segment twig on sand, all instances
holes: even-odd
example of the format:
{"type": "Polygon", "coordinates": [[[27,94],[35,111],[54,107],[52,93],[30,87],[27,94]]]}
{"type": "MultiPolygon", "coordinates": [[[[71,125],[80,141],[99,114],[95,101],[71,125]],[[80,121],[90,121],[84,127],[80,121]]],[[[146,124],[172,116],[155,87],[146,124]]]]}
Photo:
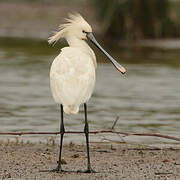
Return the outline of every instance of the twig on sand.
{"type": "Polygon", "coordinates": [[[114,130],[114,128],[116,125],[119,119],[119,116],[117,116],[113,124],[111,129],[114,130]]]}
{"type": "Polygon", "coordinates": [[[155,175],[165,175],[174,174],[172,172],[155,172],[155,175]]]}
{"type": "MultiPolygon", "coordinates": [[[[151,136],[158,137],[162,138],[169,139],[177,141],[180,141],[180,138],[178,137],[171,136],[165,135],[154,133],[129,133],[117,131],[111,130],[101,130],[97,131],[91,131],[88,133],[93,134],[99,134],[108,133],[121,134],[127,136],[151,136]]],[[[57,135],[61,133],[57,132],[1,132],[0,135],[15,135],[19,136],[26,135],[57,135]]],[[[69,134],[80,134],[85,132],[82,131],[67,131],[64,133],[69,134]]]]}
{"type": "MultiPolygon", "coordinates": [[[[111,133],[121,135],[119,134],[126,136],[124,137],[129,136],[151,136],[158,137],[162,138],[169,139],[177,141],[180,141],[180,137],[176,137],[167,135],[164,135],[156,133],[130,133],[118,131],[115,131],[114,129],[119,119],[119,116],[117,116],[110,130],[103,130],[91,131],[88,133],[93,134],[100,134],[111,133]]],[[[0,132],[0,135],[14,135],[18,136],[27,135],[57,135],[61,133],[59,132],[34,132],[28,131],[30,132],[0,132]]],[[[64,133],[69,134],[80,134],[85,132],[83,131],[67,131],[64,133]]]]}

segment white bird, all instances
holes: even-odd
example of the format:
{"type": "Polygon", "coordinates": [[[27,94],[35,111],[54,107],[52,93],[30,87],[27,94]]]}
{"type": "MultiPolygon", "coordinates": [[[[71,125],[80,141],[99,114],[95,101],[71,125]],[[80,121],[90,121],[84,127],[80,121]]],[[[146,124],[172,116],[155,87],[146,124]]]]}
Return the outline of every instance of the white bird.
{"type": "Polygon", "coordinates": [[[87,170],[83,172],[94,172],[90,165],[89,146],[88,126],[87,117],[87,103],[91,96],[94,88],[95,80],[95,70],[97,65],[96,62],[96,57],[93,51],[89,46],[85,40],[90,40],[93,44],[105,54],[113,64],[120,72],[124,74],[127,71],[109,55],[98,43],[95,39],[92,33],[92,28],[84,19],[80,14],[73,15],[71,14],[67,20],[66,18],[66,23],[59,26],[59,30],[47,40],[50,44],[55,43],[60,39],[64,37],[70,46],[62,48],[60,53],[54,60],[51,67],[50,72],[50,84],[53,97],[56,103],[60,105],[61,109],[61,116],[60,135],[61,133],[60,144],[59,159],[57,168],[52,170],[56,172],[62,172],[64,171],[61,166],[61,157],[63,137],[64,133],[65,133],[63,117],[63,112],[70,114],[74,114],[78,113],[80,104],[84,104],[85,120],[85,124],[84,131],[86,136],[87,154],[88,161],[87,166],[87,170]]]}

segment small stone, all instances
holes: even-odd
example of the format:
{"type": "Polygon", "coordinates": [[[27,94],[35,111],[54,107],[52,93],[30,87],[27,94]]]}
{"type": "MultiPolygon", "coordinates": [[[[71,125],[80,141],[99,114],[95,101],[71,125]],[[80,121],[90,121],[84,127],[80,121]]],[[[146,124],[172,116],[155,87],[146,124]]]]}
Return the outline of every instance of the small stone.
{"type": "Polygon", "coordinates": [[[79,154],[75,154],[71,156],[74,158],[78,158],[79,156],[79,154]]]}
{"type": "Polygon", "coordinates": [[[138,154],[142,154],[140,155],[144,154],[142,150],[140,150],[139,149],[138,154]]]}
{"type": "Polygon", "coordinates": [[[173,164],[177,165],[180,165],[180,162],[176,162],[173,164]]]}
{"type": "Polygon", "coordinates": [[[165,159],[161,162],[167,163],[165,162],[169,162],[169,160],[168,159],[165,159]]]}

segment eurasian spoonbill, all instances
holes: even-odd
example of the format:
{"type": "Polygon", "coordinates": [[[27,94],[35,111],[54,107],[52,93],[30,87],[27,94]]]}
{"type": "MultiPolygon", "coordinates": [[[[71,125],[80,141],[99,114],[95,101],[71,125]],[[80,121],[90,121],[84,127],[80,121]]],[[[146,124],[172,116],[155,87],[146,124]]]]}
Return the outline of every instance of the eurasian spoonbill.
{"type": "Polygon", "coordinates": [[[60,145],[58,166],[51,171],[60,172],[64,171],[61,166],[61,160],[63,137],[65,131],[63,117],[63,111],[67,114],[77,114],[79,110],[79,106],[84,103],[85,124],[84,128],[84,132],[86,137],[87,157],[87,170],[83,171],[84,172],[90,173],[95,171],[91,168],[89,150],[89,131],[87,117],[87,103],[91,96],[94,88],[95,80],[95,70],[97,65],[96,62],[96,57],[93,51],[89,46],[86,41],[87,39],[94,44],[99,50],[103,52],[115,67],[123,74],[126,72],[125,68],[123,67],[108,54],[99,44],[96,40],[92,33],[92,28],[84,19],[80,14],[73,15],[71,14],[67,20],[66,18],[66,23],[59,26],[59,30],[52,35],[48,40],[49,44],[55,43],[62,38],[66,39],[69,45],[69,47],[62,48],[60,53],[54,60],[51,67],[50,72],[50,84],[53,97],[56,103],[60,105],[61,118],[60,129],[60,145]]]}

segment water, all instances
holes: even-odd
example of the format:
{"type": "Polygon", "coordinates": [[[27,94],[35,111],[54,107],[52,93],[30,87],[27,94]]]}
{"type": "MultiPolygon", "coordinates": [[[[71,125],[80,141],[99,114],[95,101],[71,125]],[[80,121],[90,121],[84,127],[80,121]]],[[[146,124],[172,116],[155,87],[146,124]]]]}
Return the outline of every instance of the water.
{"type": "MultiPolygon", "coordinates": [[[[101,63],[98,63],[96,88],[88,106],[88,116],[91,130],[99,130],[111,128],[116,116],[121,117],[116,126],[116,130],[126,132],[137,132],[158,133],[180,137],[180,75],[179,62],[180,54],[178,51],[166,51],[150,49],[136,50],[122,48],[120,52],[116,49],[110,53],[117,57],[121,57],[121,62],[127,69],[127,74],[123,76],[110,64],[104,64],[104,57],[98,53],[98,58],[101,63]]],[[[15,39],[2,39],[0,46],[0,116],[0,132],[37,131],[59,131],[59,108],[54,102],[52,98],[49,86],[49,70],[51,62],[59,51],[59,45],[53,48],[48,46],[45,42],[38,41],[15,39]]],[[[67,130],[83,130],[84,121],[82,107],[79,115],[69,116],[65,115],[65,126],[67,130]]],[[[164,139],[159,139],[151,137],[145,138],[139,137],[131,138],[130,136],[129,141],[154,143],[158,142],[171,143],[175,142],[164,139]]],[[[71,140],[78,143],[84,140],[84,135],[78,136],[66,135],[65,140],[71,140]]],[[[91,141],[103,141],[104,136],[97,137],[92,135],[91,141]]],[[[115,136],[109,135],[108,138],[115,140],[122,140],[115,136]]],[[[7,139],[7,136],[2,137],[7,139]]]]}

